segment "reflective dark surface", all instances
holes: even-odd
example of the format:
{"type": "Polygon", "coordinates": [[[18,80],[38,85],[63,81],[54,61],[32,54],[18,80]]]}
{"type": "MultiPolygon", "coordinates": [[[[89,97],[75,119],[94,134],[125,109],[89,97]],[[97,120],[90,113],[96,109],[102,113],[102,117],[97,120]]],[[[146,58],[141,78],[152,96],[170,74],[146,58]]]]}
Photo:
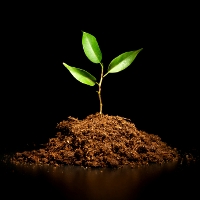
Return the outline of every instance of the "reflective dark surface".
{"type": "Polygon", "coordinates": [[[107,200],[111,199],[115,200],[144,199],[148,198],[155,199],[178,199],[183,198],[198,199],[199,195],[199,183],[200,177],[199,168],[199,164],[185,165],[178,165],[175,163],[162,165],[162,166],[155,165],[134,169],[126,168],[114,170],[108,169],[85,169],[81,167],[65,166],[67,167],[37,166],[33,165],[27,166],[17,166],[7,163],[1,162],[0,175],[1,186],[0,190],[2,199],[18,198],[23,199],[35,198],[40,199],[54,198],[75,199],[93,199],[98,200],[102,199],[107,200]]]}

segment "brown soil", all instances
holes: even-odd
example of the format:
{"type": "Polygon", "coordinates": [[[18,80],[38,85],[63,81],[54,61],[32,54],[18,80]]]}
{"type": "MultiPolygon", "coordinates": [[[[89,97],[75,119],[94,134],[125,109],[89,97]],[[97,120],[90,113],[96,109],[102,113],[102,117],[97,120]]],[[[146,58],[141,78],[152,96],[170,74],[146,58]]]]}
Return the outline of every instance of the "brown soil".
{"type": "Polygon", "coordinates": [[[38,150],[26,151],[21,153],[17,153],[12,157],[11,161],[16,164],[27,163],[60,165],[77,165],[87,167],[110,167],[114,168],[121,167],[125,165],[134,166],[148,165],[152,163],[156,163],[160,164],[168,162],[178,161],[179,157],[177,150],[172,148],[160,140],[162,139],[156,135],[146,133],[146,132],[137,130],[134,124],[128,119],[118,116],[101,115],[97,113],[87,116],[84,120],[79,120],[72,117],[68,117],[68,120],[58,123],[56,127],[58,131],[55,138],[51,138],[48,143],[43,146],[45,147],[38,150]]]}

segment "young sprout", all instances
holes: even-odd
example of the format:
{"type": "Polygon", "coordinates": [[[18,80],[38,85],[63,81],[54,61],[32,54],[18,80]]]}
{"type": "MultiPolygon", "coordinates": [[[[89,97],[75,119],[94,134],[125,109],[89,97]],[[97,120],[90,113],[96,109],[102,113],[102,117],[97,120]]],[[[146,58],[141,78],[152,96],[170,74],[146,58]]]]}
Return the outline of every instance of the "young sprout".
{"type": "Polygon", "coordinates": [[[121,71],[127,68],[133,62],[137,55],[143,48],[142,48],[138,50],[126,52],[118,56],[111,61],[108,67],[107,73],[104,74],[104,67],[102,61],[101,63],[102,58],[102,54],[96,39],[93,35],[89,34],[90,33],[83,32],[82,41],[83,49],[87,57],[91,62],[95,63],[99,63],[101,67],[101,74],[99,83],[97,82],[95,77],[88,72],[82,69],[70,66],[65,63],[63,63],[63,64],[76,79],[82,83],[90,86],[94,86],[96,83],[98,86],[99,90],[97,91],[100,103],[100,115],[102,115],[102,108],[101,89],[102,81],[105,76],[110,73],[116,73],[121,71]]]}

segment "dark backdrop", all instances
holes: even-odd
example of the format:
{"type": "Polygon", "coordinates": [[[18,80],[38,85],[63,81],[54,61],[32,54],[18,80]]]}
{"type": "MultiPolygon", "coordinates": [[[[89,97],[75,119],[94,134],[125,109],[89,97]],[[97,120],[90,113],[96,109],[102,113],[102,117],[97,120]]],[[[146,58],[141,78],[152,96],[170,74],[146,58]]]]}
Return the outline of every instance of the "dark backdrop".
{"type": "Polygon", "coordinates": [[[102,85],[103,113],[111,115],[119,115],[131,119],[138,129],[158,135],[172,146],[184,149],[193,149],[198,148],[199,120],[199,74],[198,69],[199,63],[197,59],[198,53],[198,37],[195,12],[190,17],[178,7],[166,9],[142,10],[138,11],[136,6],[131,8],[126,5],[127,10],[122,13],[120,11],[124,6],[111,12],[109,8],[102,7],[101,12],[93,10],[86,12],[66,7],[58,11],[53,5],[37,6],[30,6],[26,9],[16,10],[14,4],[12,9],[2,17],[2,29],[1,46],[2,50],[1,79],[1,110],[0,151],[5,152],[19,151],[32,148],[36,145],[46,142],[55,135],[55,127],[58,122],[70,116],[82,119],[88,115],[99,111],[99,103],[96,91],[98,86],[92,87],[82,84],[75,80],[62,64],[63,61],[72,66],[85,69],[98,78],[100,74],[100,65],[91,63],[84,54],[81,41],[82,37],[82,30],[91,34],[96,37],[103,55],[105,70],[112,59],[124,52],[143,48],[132,65],[122,72],[106,76],[102,85]]]}

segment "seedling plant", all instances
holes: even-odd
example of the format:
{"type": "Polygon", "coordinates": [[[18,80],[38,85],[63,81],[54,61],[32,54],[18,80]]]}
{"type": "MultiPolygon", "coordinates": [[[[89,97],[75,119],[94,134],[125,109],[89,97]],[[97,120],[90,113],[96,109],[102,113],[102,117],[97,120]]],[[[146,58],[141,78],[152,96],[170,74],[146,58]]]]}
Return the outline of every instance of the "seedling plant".
{"type": "Polygon", "coordinates": [[[97,91],[99,99],[100,105],[100,115],[102,115],[102,107],[101,88],[102,82],[104,77],[108,75],[110,73],[116,73],[121,71],[127,68],[135,59],[138,54],[143,48],[136,50],[123,53],[112,60],[109,65],[106,73],[104,75],[104,67],[102,61],[102,54],[97,41],[95,37],[89,33],[83,32],[82,39],[82,44],[84,52],[88,59],[92,62],[96,64],[100,64],[101,68],[101,71],[100,80],[98,83],[96,78],[88,72],[82,69],[70,66],[65,63],[62,64],[69,70],[69,71],[74,77],[76,79],[82,83],[91,86],[98,85],[98,91],[97,91]]]}

